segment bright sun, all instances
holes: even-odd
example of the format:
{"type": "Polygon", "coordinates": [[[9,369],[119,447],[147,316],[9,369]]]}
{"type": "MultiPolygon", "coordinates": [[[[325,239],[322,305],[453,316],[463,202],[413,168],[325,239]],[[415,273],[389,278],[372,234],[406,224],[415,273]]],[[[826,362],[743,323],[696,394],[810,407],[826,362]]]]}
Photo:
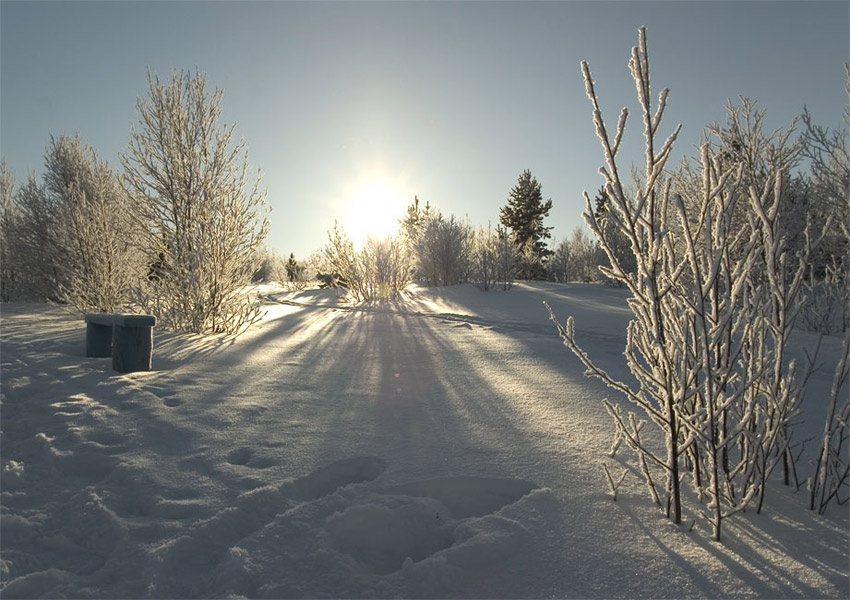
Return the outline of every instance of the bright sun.
{"type": "Polygon", "coordinates": [[[362,179],[355,184],[346,195],[345,216],[342,225],[347,235],[359,246],[369,237],[378,238],[398,232],[398,222],[402,217],[406,207],[412,200],[407,199],[400,186],[381,176],[375,176],[362,179]]]}

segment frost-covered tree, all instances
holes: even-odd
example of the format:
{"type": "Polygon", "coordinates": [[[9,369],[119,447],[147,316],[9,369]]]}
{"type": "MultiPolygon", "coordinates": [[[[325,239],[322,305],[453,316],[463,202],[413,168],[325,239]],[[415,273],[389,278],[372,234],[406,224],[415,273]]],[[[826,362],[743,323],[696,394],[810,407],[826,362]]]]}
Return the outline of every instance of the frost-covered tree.
{"type": "Polygon", "coordinates": [[[845,64],[845,87],[848,97],[841,123],[832,130],[815,124],[812,116],[806,107],[802,119],[805,127],[804,134],[803,155],[808,159],[811,171],[812,187],[811,216],[816,223],[823,223],[829,215],[833,216],[832,227],[828,230],[824,241],[813,262],[807,287],[808,305],[805,316],[811,328],[827,334],[836,329],[844,331],[850,326],[850,303],[846,302],[850,294],[850,236],[846,235],[850,222],[850,127],[850,65],[845,64]]]}
{"type": "Polygon", "coordinates": [[[845,331],[843,344],[830,392],[823,432],[815,465],[815,472],[809,480],[810,508],[823,514],[832,501],[843,505],[850,500],[850,456],[848,456],[848,445],[850,445],[850,396],[845,392],[850,374],[850,327],[845,331]]]}
{"type": "MultiPolygon", "coordinates": [[[[588,368],[588,374],[601,379],[641,410],[648,421],[624,412],[619,404],[606,400],[606,407],[616,423],[615,450],[623,442],[635,452],[650,495],[676,524],[682,521],[682,480],[686,473],[717,540],[724,520],[757,501],[760,509],[770,473],[789,456],[793,419],[798,415],[804,378],[798,377],[796,366],[784,353],[800,304],[799,291],[809,258],[820,237],[806,234],[802,249],[791,248],[782,216],[787,213],[789,172],[787,162],[755,155],[751,164],[764,164],[757,178],[747,162],[729,159],[714,143],[703,143],[698,167],[699,180],[690,188],[675,185],[665,167],[680,126],[660,144],[658,134],[669,91],[662,89],[656,107],[651,106],[649,64],[645,31],[642,27],[630,61],[644,123],[645,165],[634,195],[627,194],[617,159],[629,111],[623,108],[613,136],[607,131],[587,62],[581,65],[606,163],[600,170],[617,226],[632,248],[635,268],[631,272],[616,252],[616,241],[594,216],[590,197],[586,194],[585,220],[610,261],[601,271],[630,290],[629,306],[635,315],[628,328],[625,358],[638,387],[610,378],[577,343],[572,318],[562,325],[552,316],[565,343],[588,368]],[[661,449],[652,444],[645,428],[651,422],[665,439],[661,449]]],[[[742,139],[756,139],[759,131],[742,131],[742,139]]],[[[787,150],[782,142],[772,147],[781,158],[787,150]]]]}
{"type": "Polygon", "coordinates": [[[129,302],[132,290],[141,276],[143,268],[135,242],[135,228],[132,217],[132,206],[107,162],[99,158],[95,150],[89,146],[84,146],[78,137],[64,135],[50,140],[45,157],[44,187],[52,210],[55,266],[61,273],[61,296],[64,301],[82,311],[113,312],[129,302]]]}
{"type": "Polygon", "coordinates": [[[286,281],[286,270],[284,261],[278,256],[274,250],[271,250],[263,244],[257,251],[254,259],[255,269],[251,278],[252,282],[257,283],[281,282],[286,281]]]}
{"type": "Polygon", "coordinates": [[[836,211],[842,218],[837,220],[847,223],[848,219],[848,198],[850,198],[850,128],[850,64],[845,63],[845,89],[849,98],[840,125],[831,131],[814,123],[813,117],[805,106],[802,118],[805,128],[804,144],[801,150],[810,161],[813,178],[816,184],[824,189],[823,196],[827,205],[826,209],[836,211]]]}
{"type": "Polygon", "coordinates": [[[510,191],[507,204],[500,211],[500,223],[510,229],[519,254],[524,257],[521,276],[532,279],[542,278],[545,274],[543,264],[551,252],[547,247],[545,240],[551,237],[550,228],[543,225],[543,220],[552,208],[551,198],[543,202],[541,185],[529,170],[524,170],[518,178],[518,182],[510,191]]]}
{"type": "Polygon", "coordinates": [[[49,300],[60,301],[63,280],[55,260],[57,250],[54,214],[53,208],[44,189],[39,184],[35,174],[31,173],[24,184],[18,187],[14,196],[18,217],[15,236],[11,241],[11,253],[15,267],[20,275],[18,290],[22,298],[39,301],[49,300]]]}
{"type": "Polygon", "coordinates": [[[124,170],[123,184],[138,211],[147,260],[155,272],[141,291],[139,301],[166,325],[179,330],[201,333],[237,333],[260,317],[259,300],[246,294],[244,290],[253,272],[253,259],[268,230],[265,192],[259,189],[260,177],[250,177],[245,141],[234,142],[234,125],[220,126],[222,90],[208,92],[205,75],[174,71],[165,83],[149,72],[149,95],[137,101],[139,128],[132,133],[127,152],[120,157],[124,170]]]}
{"type": "Polygon", "coordinates": [[[348,289],[351,299],[355,302],[364,302],[375,298],[384,299],[394,298],[402,291],[409,281],[409,271],[408,257],[402,238],[395,236],[388,236],[381,239],[369,238],[360,250],[356,251],[352,242],[336,222],[333,228],[328,231],[328,242],[322,251],[324,261],[332,276],[339,285],[348,289]]]}
{"type": "Polygon", "coordinates": [[[510,289],[513,285],[519,260],[515,245],[511,238],[510,234],[505,228],[498,226],[493,230],[489,224],[487,229],[479,227],[473,233],[471,245],[470,272],[470,280],[483,291],[488,291],[498,286],[505,290],[510,289]]]}
{"type": "Polygon", "coordinates": [[[824,271],[822,277],[812,269],[808,286],[809,303],[817,305],[806,313],[817,321],[816,330],[829,333],[836,313],[844,334],[844,341],[832,385],[815,471],[809,482],[810,508],[824,514],[830,502],[847,503],[850,490],[850,460],[847,447],[850,442],[850,396],[846,391],[850,370],[850,139],[850,65],[845,63],[845,89],[849,97],[841,123],[833,132],[815,124],[808,110],[804,110],[805,139],[804,154],[810,161],[813,180],[817,196],[816,206],[817,214],[827,213],[835,215],[834,228],[828,229],[820,257],[824,271]]]}
{"type": "MultiPolygon", "coordinates": [[[[622,234],[622,223],[616,222],[619,217],[619,212],[610,209],[610,201],[608,195],[603,185],[598,191],[594,199],[594,211],[593,216],[597,220],[599,228],[605,231],[612,251],[616,254],[621,265],[626,272],[633,272],[635,268],[634,256],[628,238],[622,234]]],[[[599,258],[592,249],[585,250],[583,258],[589,263],[590,270],[596,270],[595,258],[599,258]]],[[[577,248],[575,253],[577,257],[581,255],[577,248]]]]}
{"type": "Polygon", "coordinates": [[[0,301],[7,302],[16,298],[19,276],[14,249],[14,241],[16,237],[20,219],[19,211],[14,199],[15,191],[15,180],[14,175],[4,160],[0,162],[0,301]]]}
{"type": "Polygon", "coordinates": [[[550,260],[549,271],[551,277],[560,282],[595,282],[600,281],[599,267],[604,263],[604,254],[588,235],[583,227],[577,226],[573,231],[571,237],[558,243],[554,254],[550,260]]]}
{"type": "Polygon", "coordinates": [[[417,278],[427,285],[444,286],[459,284],[467,281],[470,265],[470,255],[472,243],[472,229],[468,223],[459,220],[453,215],[446,219],[438,210],[430,209],[429,214],[424,216],[419,226],[419,231],[414,249],[414,259],[417,278]]]}
{"type": "Polygon", "coordinates": [[[490,291],[496,284],[496,237],[489,224],[486,230],[480,227],[474,231],[472,244],[471,277],[473,283],[483,291],[490,291]]]}
{"type": "Polygon", "coordinates": [[[381,238],[368,238],[358,256],[359,269],[363,276],[369,298],[388,299],[393,299],[406,287],[409,281],[409,267],[408,256],[401,237],[391,235],[381,238]]]}
{"type": "Polygon", "coordinates": [[[573,257],[570,243],[568,239],[558,241],[554,246],[553,254],[547,264],[550,278],[559,283],[565,283],[571,281],[571,276],[573,261],[573,257]]]}
{"type": "Polygon", "coordinates": [[[501,226],[496,226],[496,232],[495,247],[496,251],[495,255],[496,267],[496,282],[501,285],[503,290],[509,290],[513,285],[517,276],[520,258],[516,250],[516,246],[512,239],[509,231],[501,226]]]}
{"type": "Polygon", "coordinates": [[[359,270],[359,266],[353,243],[345,233],[341,226],[335,221],[332,229],[327,232],[329,242],[322,248],[322,256],[331,276],[343,286],[349,289],[355,301],[361,301],[368,298],[362,274],[359,270]]]}

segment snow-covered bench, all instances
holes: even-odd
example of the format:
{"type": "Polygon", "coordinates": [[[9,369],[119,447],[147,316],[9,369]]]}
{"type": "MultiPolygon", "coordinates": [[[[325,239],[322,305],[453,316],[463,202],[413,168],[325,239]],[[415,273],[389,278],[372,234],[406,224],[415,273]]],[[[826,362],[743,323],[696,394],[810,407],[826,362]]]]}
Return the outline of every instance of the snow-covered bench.
{"type": "Polygon", "coordinates": [[[154,315],[131,315],[103,313],[87,313],[84,318],[87,325],[86,342],[86,357],[112,357],[112,368],[121,373],[151,370],[151,362],[153,343],[153,328],[157,322],[154,315]]]}

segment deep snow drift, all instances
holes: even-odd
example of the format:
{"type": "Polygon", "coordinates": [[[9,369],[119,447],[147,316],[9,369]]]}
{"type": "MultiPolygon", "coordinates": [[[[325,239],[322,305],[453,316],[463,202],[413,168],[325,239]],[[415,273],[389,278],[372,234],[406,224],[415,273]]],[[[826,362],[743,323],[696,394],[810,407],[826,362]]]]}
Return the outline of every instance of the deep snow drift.
{"type": "MultiPolygon", "coordinates": [[[[560,316],[575,315],[579,340],[610,372],[625,378],[622,354],[628,313],[623,292],[601,286],[534,283],[506,292],[482,293],[470,286],[411,290],[399,302],[347,308],[329,291],[288,292],[264,287],[269,311],[264,321],[234,340],[155,332],[154,372],[117,375],[107,359],[84,358],[84,322],[58,309],[32,304],[2,305],[2,493],[2,597],[632,597],[848,597],[848,515],[842,506],[820,518],[807,510],[805,489],[796,493],[777,482],[769,489],[765,512],[730,518],[719,545],[699,515],[685,514],[687,524],[676,528],[648,500],[636,471],[628,476],[615,503],[609,495],[601,463],[629,465],[627,452],[607,458],[613,427],[600,400],[614,393],[582,375],[582,366],[562,345],[541,301],[546,299],[560,316]]],[[[817,432],[840,340],[829,337],[821,349],[824,366],[810,382],[801,439],[817,432]]],[[[801,334],[797,343],[813,345],[815,337],[801,334]]]]}

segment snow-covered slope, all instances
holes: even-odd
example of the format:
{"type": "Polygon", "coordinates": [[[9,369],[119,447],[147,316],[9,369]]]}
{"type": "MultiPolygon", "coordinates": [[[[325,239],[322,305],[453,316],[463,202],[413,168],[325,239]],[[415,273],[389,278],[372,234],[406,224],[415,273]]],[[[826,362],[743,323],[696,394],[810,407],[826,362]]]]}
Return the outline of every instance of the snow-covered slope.
{"type": "MultiPolygon", "coordinates": [[[[83,320],[46,306],[15,304],[2,306],[2,514],[2,597],[601,597],[848,597],[848,517],[842,508],[820,518],[805,509],[805,496],[774,484],[763,515],[746,514],[729,521],[724,544],[715,543],[698,515],[687,515],[688,525],[674,527],[647,501],[638,476],[630,475],[613,502],[601,468],[613,429],[600,401],[612,392],[583,376],[581,366],[562,345],[541,301],[546,299],[560,316],[575,315],[581,343],[609,370],[625,378],[621,355],[628,316],[624,292],[600,286],[534,283],[505,292],[482,293],[468,285],[442,289],[412,288],[399,302],[346,307],[333,291],[288,292],[267,288],[268,310],[265,320],[234,340],[156,332],[153,372],[122,375],[112,373],[108,359],[85,359],[83,320]]],[[[828,364],[813,381],[809,402],[814,413],[829,378],[828,364]]],[[[835,355],[839,340],[825,340],[823,356],[835,355]]]]}

